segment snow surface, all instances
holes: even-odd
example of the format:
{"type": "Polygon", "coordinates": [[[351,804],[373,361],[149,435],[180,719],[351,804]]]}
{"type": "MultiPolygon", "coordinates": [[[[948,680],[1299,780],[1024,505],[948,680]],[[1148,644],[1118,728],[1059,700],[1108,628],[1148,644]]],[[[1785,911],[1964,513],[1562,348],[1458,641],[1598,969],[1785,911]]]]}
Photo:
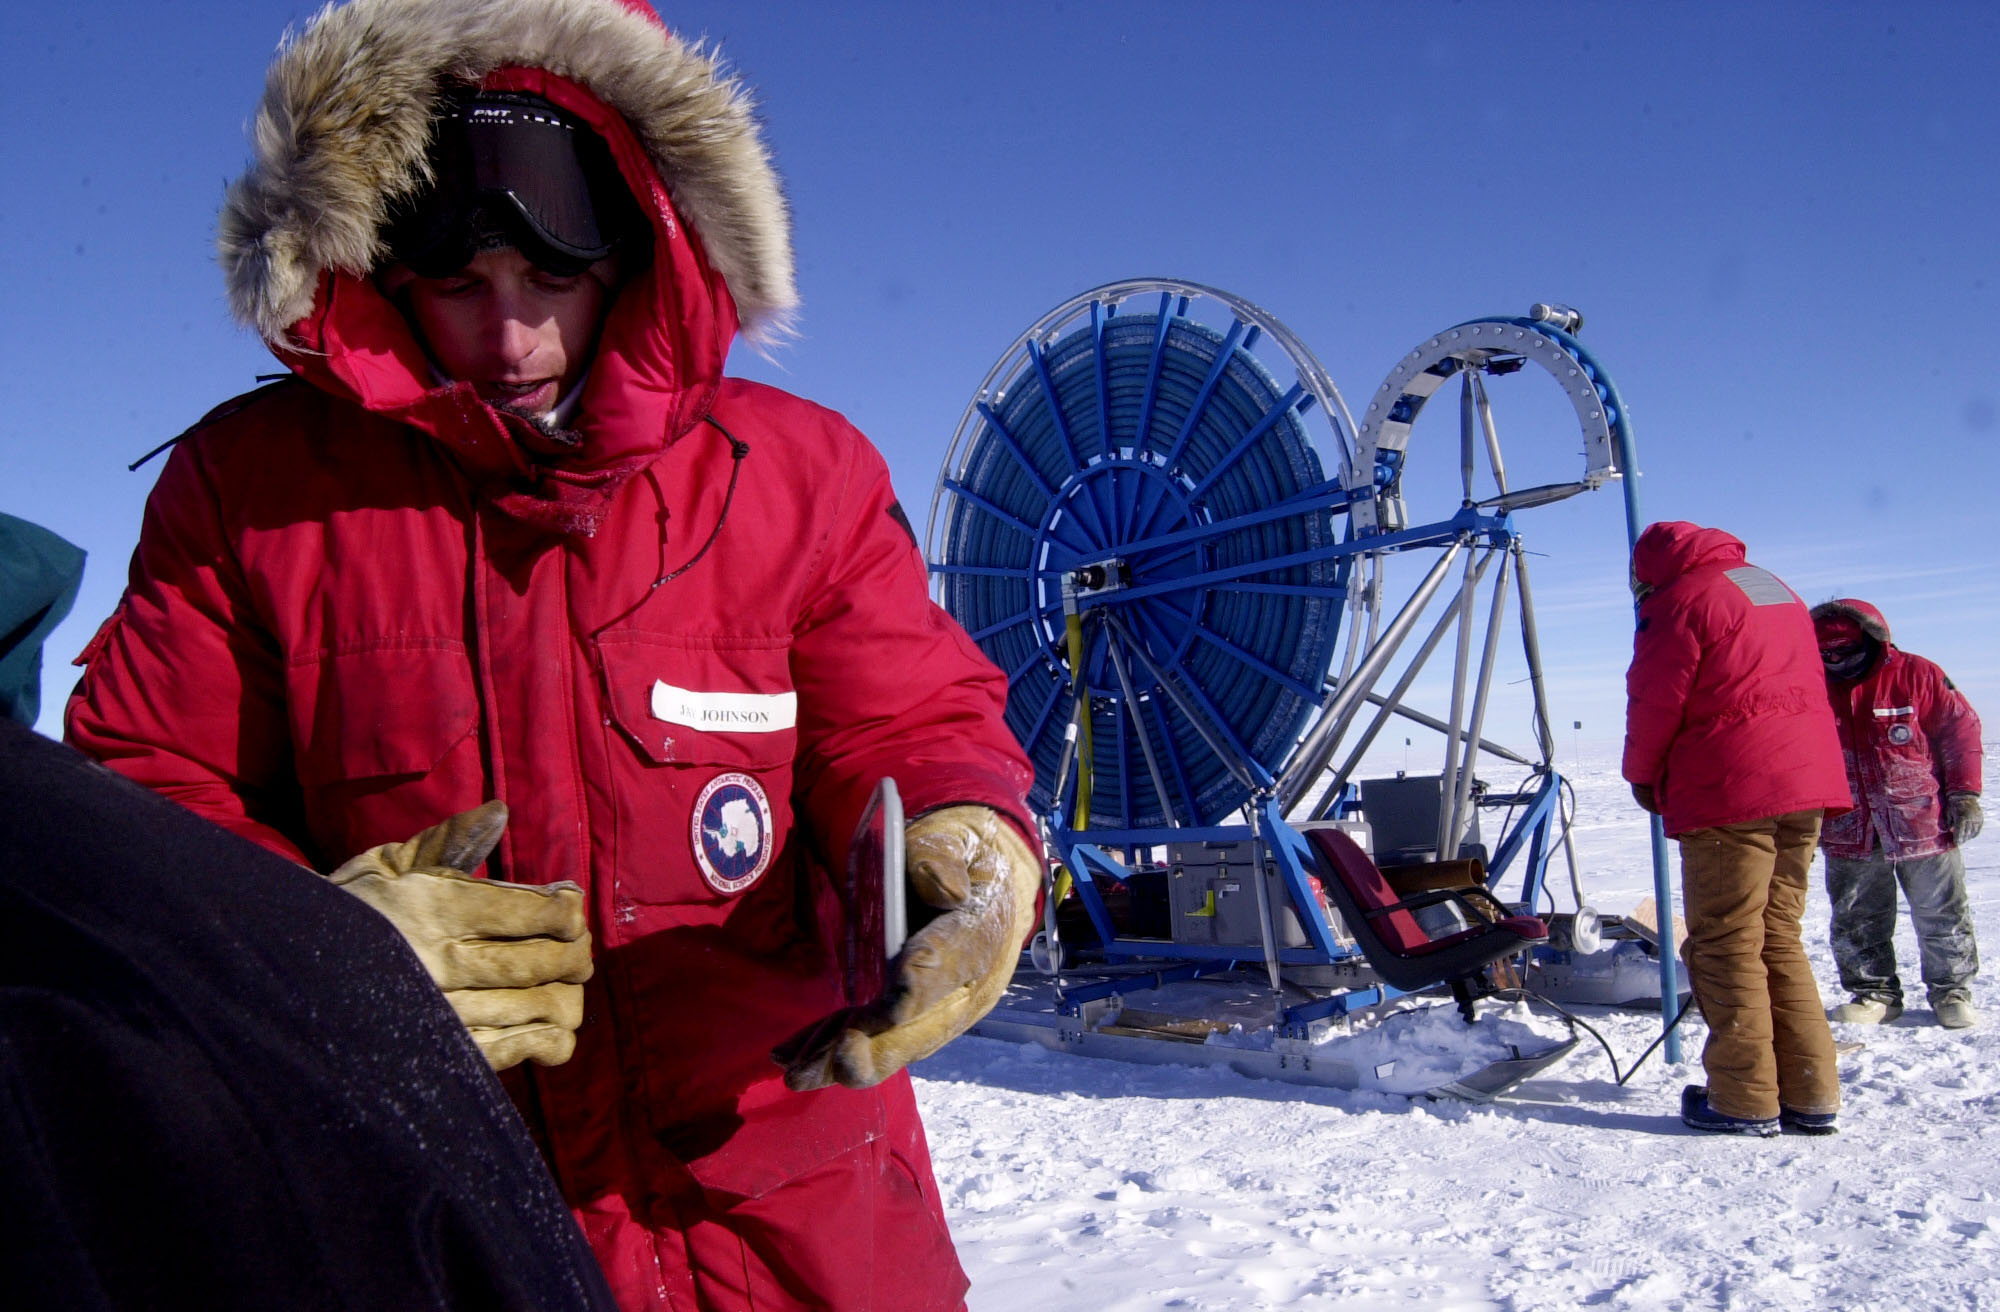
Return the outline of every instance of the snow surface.
{"type": "MultiPolygon", "coordinates": [[[[1845,1311],[2000,1308],[2000,1135],[1988,1130],[2000,1100],[2000,992],[1989,975],[1973,981],[1980,1027],[1944,1032],[1925,1007],[1906,916],[1896,940],[1910,1010],[1891,1027],[1834,1026],[1836,1040],[1866,1044],[1841,1058],[1841,1134],[1753,1140],[1693,1133],[1677,1121],[1678,1089],[1701,1079],[1699,1014],[1683,1022],[1684,1065],[1667,1067],[1657,1052],[1621,1089],[1602,1050],[1588,1036],[1567,1059],[1488,1106],[1286,1085],[1211,1067],[1147,1066],[1077,1057],[993,1039],[965,1037],[913,1069],[940,1186],[971,1286],[971,1312],[1137,1312],[1142,1309],[1385,1308],[1841,1309],[1845,1311]]],[[[1653,891],[1646,825],[1617,776],[1615,750],[1586,748],[1581,761],[1561,762],[1579,796],[1575,831],[1586,896],[1603,912],[1622,913],[1653,891]]],[[[1975,921],[1990,938],[2000,920],[2000,830],[1989,808],[1989,830],[1966,850],[1975,921]]],[[[1409,1030],[1403,1061],[1451,1065],[1450,1048],[1469,1044],[1450,1004],[1387,1023],[1409,1030]]],[[[1607,1037],[1624,1070],[1659,1033],[1659,1013],[1572,1007],[1607,1037]]],[[[1813,887],[1804,936],[1828,1005],[1843,1000],[1827,945],[1825,890],[1813,887]]],[[[1570,905],[1560,855],[1549,873],[1561,909],[1570,905]]],[[[1521,1023],[1522,1009],[1485,1003],[1494,1019],[1521,1023]]],[[[1538,1034],[1567,1032],[1537,1016],[1527,1021],[1538,1034]]],[[[1987,747],[1988,778],[2000,767],[2000,748],[1987,747]]]]}

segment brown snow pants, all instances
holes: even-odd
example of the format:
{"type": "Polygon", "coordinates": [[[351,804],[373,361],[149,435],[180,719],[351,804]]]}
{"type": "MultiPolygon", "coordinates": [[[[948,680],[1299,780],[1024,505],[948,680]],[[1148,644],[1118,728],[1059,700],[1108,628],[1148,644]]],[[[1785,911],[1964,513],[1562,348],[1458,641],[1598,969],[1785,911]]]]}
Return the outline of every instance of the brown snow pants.
{"type": "Polygon", "coordinates": [[[1733,825],[1692,830],[1679,835],[1688,935],[1684,950],[1692,991],[1710,1031],[1703,1053],[1710,1107],[1729,1116],[1772,1119],[1784,1108],[1803,1113],[1836,1113],[1840,1100],[1833,1042],[1814,976],[1804,952],[1801,927],[1809,872],[1822,816],[1816,808],[1733,825]]]}

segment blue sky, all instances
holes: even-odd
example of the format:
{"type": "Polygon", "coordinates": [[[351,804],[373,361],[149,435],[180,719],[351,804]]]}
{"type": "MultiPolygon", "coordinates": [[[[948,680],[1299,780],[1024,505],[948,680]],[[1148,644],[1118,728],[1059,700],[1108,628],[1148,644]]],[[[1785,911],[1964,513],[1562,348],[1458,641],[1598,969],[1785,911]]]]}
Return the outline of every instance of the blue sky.
{"type": "MultiPolygon", "coordinates": [[[[795,215],[804,335],[770,364],[741,349],[733,366],[844,411],[883,447],[918,528],[961,411],[1002,350],[1049,308],[1092,286],[1140,275],[1192,279],[1258,302],[1307,343],[1357,412],[1400,356],[1440,327],[1560,300],[1585,311],[1584,338],[1618,382],[1635,418],[1645,514],[1730,528],[1810,601],[1853,594],[1878,602],[1906,646],[1941,662],[1990,716],[2000,717],[1992,511],[2000,396],[1993,360],[2000,204],[2000,10],[1989,4],[1060,4],[667,4],[671,25],[710,38],[757,93],[795,215]]],[[[49,525],[91,553],[83,596],[49,648],[44,731],[72,681],[66,664],[115,602],[157,462],[131,474],[124,466],[275,366],[252,336],[228,323],[210,250],[221,191],[247,160],[245,129],[279,32],[317,7],[285,0],[178,0],[177,4],[9,5],[0,27],[15,75],[0,222],[8,312],[0,318],[0,378],[18,410],[5,441],[0,509],[49,525]]],[[[1562,736],[1617,737],[1629,640],[1622,507],[1615,488],[1521,515],[1562,736]]],[[[1501,409],[1510,466],[1575,478],[1577,435],[1558,408],[1501,409]]],[[[1455,468],[1455,420],[1412,438],[1411,463],[1455,468]]]]}

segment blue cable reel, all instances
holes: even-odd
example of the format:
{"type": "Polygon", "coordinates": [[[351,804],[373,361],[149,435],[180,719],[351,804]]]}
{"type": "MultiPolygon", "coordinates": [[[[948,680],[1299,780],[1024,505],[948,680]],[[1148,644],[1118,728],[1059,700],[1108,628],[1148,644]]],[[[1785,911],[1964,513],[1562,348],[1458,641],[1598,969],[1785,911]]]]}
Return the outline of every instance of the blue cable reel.
{"type": "Polygon", "coordinates": [[[1338,648],[1343,610],[1366,608],[1369,558],[1344,541],[1342,515],[1355,469],[1352,417],[1324,371],[1284,325],[1250,303],[1197,283],[1138,279],[1088,291],[1048,313],[1004,352],[966,409],[934,493],[925,542],[937,597],[1008,677],[1007,721],[1035,765],[1031,797],[1111,960],[1160,955],[1192,962],[1183,975],[1231,969],[1240,960],[1293,964],[1323,963],[1343,953],[1323,915],[1302,916],[1309,944],[1280,951],[1272,941],[1276,906],[1314,907],[1304,844],[1277,813],[1276,781],[1318,708],[1338,648]],[[1255,879],[1263,943],[1120,940],[1096,880],[1116,880],[1160,844],[1246,841],[1269,857],[1285,883],[1282,894],[1255,879]]]}
{"type": "MultiPolygon", "coordinates": [[[[1250,303],[1197,283],[1149,279],[1107,284],[1063,303],[1027,330],[1002,355],[967,406],[934,491],[925,543],[936,596],[1008,678],[1007,722],[1035,766],[1031,795],[1112,959],[1160,955],[1195,962],[1196,973],[1262,958],[1277,985],[1279,966],[1336,962],[1354,955],[1317,915],[1302,914],[1307,943],[1278,948],[1266,904],[1262,946],[1120,941],[1090,875],[1115,878],[1157,844],[1254,840],[1295,908],[1312,907],[1306,845],[1289,817],[1306,818],[1310,794],[1401,634],[1380,629],[1382,562],[1404,550],[1513,547],[1512,511],[1594,487],[1616,473],[1613,433],[1625,420],[1614,387],[1574,338],[1575,315],[1470,321],[1427,341],[1391,371],[1359,432],[1327,374],[1284,325],[1250,303]],[[1448,519],[1411,528],[1401,500],[1401,469],[1415,415],[1448,378],[1510,373],[1532,360],[1563,383],[1584,426],[1588,469],[1581,483],[1507,490],[1483,390],[1477,392],[1500,492],[1481,502],[1472,497],[1472,420],[1462,425],[1466,502],[1448,519]]],[[[1537,887],[1556,781],[1549,782],[1497,853],[1496,870],[1526,842],[1537,887]]]]}
{"type": "Polygon", "coordinates": [[[1057,793],[1088,788],[1087,826],[1130,830],[1219,824],[1273,783],[1317,708],[1350,599],[1353,558],[1335,555],[1353,455],[1352,421],[1326,374],[1278,321],[1245,301],[1194,283],[1137,279],[1100,287],[1056,308],[1010,346],[968,407],[934,493],[927,545],[939,600],[1008,677],[1007,721],[1035,765],[1031,804],[1056,820],[1077,819],[1057,793]],[[1339,465],[1329,477],[1310,433],[1317,426],[1339,465]],[[1083,678],[1075,679],[1070,622],[1074,619],[1083,678]]]}

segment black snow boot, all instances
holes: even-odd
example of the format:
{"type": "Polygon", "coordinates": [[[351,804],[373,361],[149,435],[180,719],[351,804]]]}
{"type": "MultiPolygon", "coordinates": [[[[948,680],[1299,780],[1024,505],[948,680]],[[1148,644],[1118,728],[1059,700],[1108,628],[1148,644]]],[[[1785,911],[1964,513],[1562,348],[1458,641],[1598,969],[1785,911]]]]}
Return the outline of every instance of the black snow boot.
{"type": "Polygon", "coordinates": [[[1715,1110],[1708,1103],[1706,1086],[1690,1085],[1684,1087],[1681,1098],[1681,1120],[1690,1127],[1704,1132],[1762,1137],[1771,1137],[1780,1134],[1780,1118],[1746,1118],[1732,1116],[1715,1110]]]}

